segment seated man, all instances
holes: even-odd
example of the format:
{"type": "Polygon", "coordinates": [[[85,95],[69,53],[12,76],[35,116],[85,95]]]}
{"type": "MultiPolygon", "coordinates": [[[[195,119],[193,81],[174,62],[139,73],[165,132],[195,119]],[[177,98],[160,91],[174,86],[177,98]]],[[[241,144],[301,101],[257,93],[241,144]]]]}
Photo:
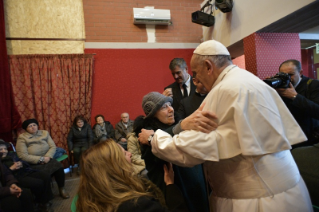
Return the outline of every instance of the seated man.
{"type": "Polygon", "coordinates": [[[129,119],[129,114],[125,112],[121,114],[121,121],[116,124],[115,129],[115,138],[118,143],[126,150],[127,150],[127,135],[129,135],[133,130],[133,121],[129,119]]]}

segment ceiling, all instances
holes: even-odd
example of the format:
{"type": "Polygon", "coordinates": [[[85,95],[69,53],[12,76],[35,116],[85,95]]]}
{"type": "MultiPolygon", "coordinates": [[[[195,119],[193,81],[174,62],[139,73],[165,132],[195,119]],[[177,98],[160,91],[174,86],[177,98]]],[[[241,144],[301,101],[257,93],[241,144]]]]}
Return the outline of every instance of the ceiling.
{"type": "MultiPolygon", "coordinates": [[[[268,32],[279,33],[299,33],[301,45],[301,48],[304,49],[315,45],[315,43],[319,43],[319,0],[316,1],[275,22],[261,29],[256,32],[265,32],[270,33],[268,32]]],[[[233,58],[235,58],[244,54],[243,45],[243,40],[242,40],[228,47],[228,51],[229,50],[233,58]]]]}

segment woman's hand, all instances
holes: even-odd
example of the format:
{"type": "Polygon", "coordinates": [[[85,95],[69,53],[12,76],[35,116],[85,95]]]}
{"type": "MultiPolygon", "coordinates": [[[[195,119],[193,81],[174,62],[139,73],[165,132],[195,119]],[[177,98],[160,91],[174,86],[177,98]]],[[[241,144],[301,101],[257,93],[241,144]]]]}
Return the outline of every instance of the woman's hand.
{"type": "Polygon", "coordinates": [[[164,180],[166,184],[167,185],[174,184],[174,173],[172,165],[172,163],[168,163],[168,167],[169,166],[168,168],[166,164],[164,166],[164,180]]]}
{"type": "Polygon", "coordinates": [[[16,196],[17,198],[21,196],[22,189],[15,184],[12,184],[10,187],[10,192],[11,194],[16,196]]]}
{"type": "Polygon", "coordinates": [[[10,168],[10,170],[14,171],[12,170],[17,170],[21,168],[22,167],[22,163],[20,162],[14,162],[14,163],[10,168]]]}
{"type": "Polygon", "coordinates": [[[51,159],[50,157],[44,157],[44,163],[48,163],[51,159]]]}

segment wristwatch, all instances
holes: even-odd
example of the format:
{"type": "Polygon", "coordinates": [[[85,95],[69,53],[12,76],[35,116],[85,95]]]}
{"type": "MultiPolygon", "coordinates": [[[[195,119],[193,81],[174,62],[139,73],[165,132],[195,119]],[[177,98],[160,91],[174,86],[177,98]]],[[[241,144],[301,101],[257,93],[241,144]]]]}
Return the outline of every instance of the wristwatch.
{"type": "Polygon", "coordinates": [[[39,163],[43,163],[44,161],[44,157],[40,157],[39,162],[39,163]]]}
{"type": "Polygon", "coordinates": [[[154,135],[150,135],[148,138],[149,147],[150,145],[151,147],[151,142],[154,135]]]}
{"type": "Polygon", "coordinates": [[[295,99],[297,95],[296,95],[292,97],[292,101],[293,100],[295,99]]]}

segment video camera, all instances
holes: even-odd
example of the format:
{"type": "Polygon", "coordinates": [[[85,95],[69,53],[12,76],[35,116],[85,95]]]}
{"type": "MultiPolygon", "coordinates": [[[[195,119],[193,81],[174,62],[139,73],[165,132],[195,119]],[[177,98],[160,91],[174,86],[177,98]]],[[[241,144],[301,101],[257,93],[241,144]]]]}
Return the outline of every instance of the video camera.
{"type": "Polygon", "coordinates": [[[290,76],[289,74],[280,72],[275,75],[267,79],[263,80],[266,83],[270,86],[274,88],[288,88],[289,86],[290,80],[291,82],[290,76]]]}

